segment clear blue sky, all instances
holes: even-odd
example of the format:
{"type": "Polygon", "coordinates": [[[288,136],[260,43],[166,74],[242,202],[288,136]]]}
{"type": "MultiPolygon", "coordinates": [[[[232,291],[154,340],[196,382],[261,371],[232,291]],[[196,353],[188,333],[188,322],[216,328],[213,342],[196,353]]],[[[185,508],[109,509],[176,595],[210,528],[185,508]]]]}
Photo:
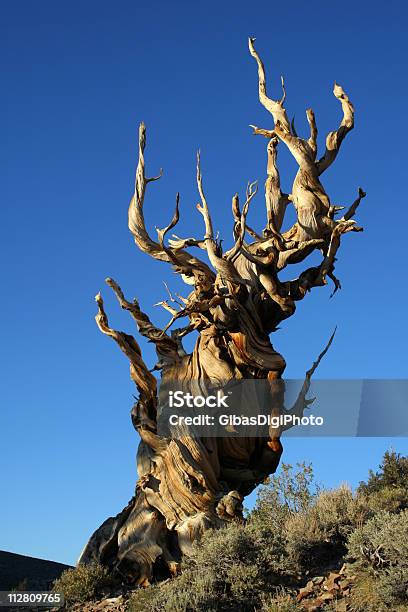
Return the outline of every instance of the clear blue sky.
{"type": "MultiPolygon", "coordinates": [[[[318,374],[323,378],[407,378],[406,283],[406,70],[407,10],[405,2],[292,2],[288,3],[212,2],[49,2],[3,2],[0,38],[2,67],[1,198],[3,205],[0,246],[2,253],[1,343],[2,357],[0,549],[73,563],[90,533],[109,515],[118,512],[133,494],[137,438],[128,419],[134,390],[129,379],[127,361],[113,343],[99,333],[94,322],[94,294],[102,288],[112,325],[131,331],[133,326],[103,286],[105,276],[115,277],[129,297],[137,296],[143,308],[163,324],[168,318],[152,306],[164,296],[163,279],[178,288],[177,281],[166,266],[139,254],[127,229],[126,217],[136,161],[138,121],[144,120],[148,129],[147,165],[152,175],[163,165],[164,179],[151,186],[146,203],[148,223],[163,227],[171,218],[176,190],[181,191],[182,235],[203,234],[202,219],[195,210],[195,150],[201,147],[204,179],[215,225],[228,241],[231,226],[230,203],[234,191],[242,193],[248,180],[265,178],[265,142],[251,135],[248,124],[270,125],[269,116],[258,103],[256,67],[247,50],[247,35],[254,35],[267,67],[271,94],[280,95],[279,75],[286,75],[288,113],[296,115],[298,131],[306,130],[304,110],[311,105],[316,114],[322,145],[325,133],[339,124],[340,110],[331,92],[334,79],[342,84],[356,106],[356,129],[349,135],[335,164],[323,179],[334,203],[352,203],[359,184],[369,193],[360,208],[359,219],[367,231],[344,237],[337,270],[344,288],[330,301],[329,290],[316,289],[299,307],[296,316],[284,323],[272,341],[288,361],[287,376],[302,377],[337,323],[338,335],[318,374]]],[[[389,445],[408,455],[407,439],[343,439],[288,440],[284,461],[312,460],[319,480],[330,487],[346,480],[354,485],[377,465],[389,445]]],[[[284,188],[289,190],[295,164],[282,150],[280,157],[284,188]]],[[[251,225],[262,224],[264,211],[261,194],[253,205],[251,225]]],[[[146,360],[153,364],[151,347],[145,347],[146,360]]]]}

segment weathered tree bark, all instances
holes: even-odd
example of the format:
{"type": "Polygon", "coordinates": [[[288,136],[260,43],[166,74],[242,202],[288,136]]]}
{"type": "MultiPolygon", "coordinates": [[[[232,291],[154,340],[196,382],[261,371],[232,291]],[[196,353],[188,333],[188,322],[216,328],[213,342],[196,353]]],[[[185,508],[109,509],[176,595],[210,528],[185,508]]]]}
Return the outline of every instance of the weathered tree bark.
{"type": "MultiPolygon", "coordinates": [[[[128,302],[115,281],[107,279],[120,304],[133,318],[140,334],[155,345],[162,382],[189,383],[196,380],[203,387],[233,380],[262,379],[270,382],[271,410],[284,410],[272,381],[281,379],[286,360],[271,346],[270,335],[282,320],[294,314],[296,305],[312,288],[327,284],[327,277],[334,282],[334,292],[341,287],[333,269],[343,233],[363,230],[351,219],[365,194],[360,188],[358,198],[340,219],[334,218],[343,207],[333,206],[319,178],[334,161],[346,134],[354,127],[354,109],[343,89],[335,83],[334,95],[341,102],[343,117],[339,128],[327,136],[325,154],[317,160],[317,129],[313,110],[306,111],[311,133],[308,139],[301,139],[288,119],[284,104],[286,94],[282,78],[283,97],[278,102],[267,97],[264,66],[250,38],[249,49],[258,66],[260,103],[273,115],[272,129],[254,128],[254,133],[267,137],[266,226],[261,232],[254,231],[246,222],[249,207],[258,190],[256,183],[249,184],[242,208],[237,193],[232,200],[234,245],[225,253],[214,233],[209,207],[204,193],[199,154],[197,158],[197,183],[200,200],[197,208],[203,217],[206,232],[203,239],[173,237],[166,243],[166,235],[179,221],[179,195],[170,225],[158,231],[157,241],[151,238],[145,226],[143,207],[147,184],[161,177],[146,178],[144,154],[146,142],[146,127],[141,123],[139,133],[139,154],[134,193],[129,208],[129,227],[140,250],[156,259],[169,263],[192,289],[188,296],[160,303],[172,315],[164,330],[155,327],[136,301],[128,302]],[[290,195],[281,192],[277,157],[280,142],[289,148],[299,166],[290,195]],[[308,268],[292,281],[281,281],[278,274],[290,264],[303,262],[316,248],[323,255],[320,265],[308,268]],[[200,333],[193,352],[189,355],[183,349],[182,338],[194,330],[200,333]],[[298,218],[290,229],[282,231],[286,208],[293,204],[298,218]],[[186,251],[189,246],[206,251],[210,265],[186,251]],[[176,321],[182,318],[188,320],[185,326],[167,333],[176,321]]],[[[130,373],[140,395],[131,412],[133,424],[141,439],[137,455],[138,477],[135,494],[125,509],[98,528],[84,549],[79,562],[88,563],[97,560],[139,584],[146,585],[154,578],[176,572],[182,554],[188,554],[192,543],[204,530],[242,519],[242,499],[277,468],[282,451],[280,439],[282,428],[270,428],[268,437],[250,437],[198,438],[187,435],[174,439],[160,437],[157,432],[158,382],[143,360],[140,347],[134,337],[110,328],[100,293],[96,299],[98,305],[97,324],[103,333],[112,337],[130,361],[130,373]]],[[[300,396],[292,410],[302,415],[311,377],[328,345],[306,376],[300,396]]]]}

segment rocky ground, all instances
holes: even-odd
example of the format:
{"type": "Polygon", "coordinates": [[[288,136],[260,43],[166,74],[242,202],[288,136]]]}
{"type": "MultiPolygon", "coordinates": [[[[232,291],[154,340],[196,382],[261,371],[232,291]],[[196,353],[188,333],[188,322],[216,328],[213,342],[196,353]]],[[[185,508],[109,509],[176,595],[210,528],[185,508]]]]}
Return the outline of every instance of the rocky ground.
{"type": "MultiPolygon", "coordinates": [[[[332,571],[323,576],[318,576],[314,577],[307,582],[306,586],[299,590],[296,598],[299,606],[308,612],[313,612],[323,610],[326,605],[336,601],[336,612],[347,612],[351,609],[349,604],[349,600],[355,577],[345,563],[338,571],[332,571]]],[[[117,590],[116,592],[107,594],[96,601],[74,605],[70,608],[70,612],[127,612],[127,602],[136,591],[117,590]]]]}
{"type": "Polygon", "coordinates": [[[127,608],[127,602],[134,592],[132,591],[119,590],[109,594],[96,601],[77,604],[70,607],[70,612],[98,612],[102,611],[111,612],[126,612],[127,608]]]}
{"type": "Polygon", "coordinates": [[[297,596],[297,600],[303,608],[309,612],[314,612],[323,609],[325,605],[336,600],[336,612],[346,612],[351,609],[348,602],[355,577],[348,568],[347,565],[343,565],[339,572],[330,572],[328,575],[315,577],[308,582],[304,588],[300,589],[297,596]]]}

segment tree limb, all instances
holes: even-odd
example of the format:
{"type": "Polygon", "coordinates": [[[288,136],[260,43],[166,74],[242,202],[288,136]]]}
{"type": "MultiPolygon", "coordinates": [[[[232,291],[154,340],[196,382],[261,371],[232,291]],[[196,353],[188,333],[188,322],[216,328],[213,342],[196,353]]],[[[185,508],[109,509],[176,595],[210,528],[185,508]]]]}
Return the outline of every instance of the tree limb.
{"type": "Polygon", "coordinates": [[[253,38],[249,38],[248,42],[250,54],[254,57],[257,63],[258,67],[259,99],[262,105],[272,114],[275,125],[281,125],[283,130],[290,132],[290,124],[286,114],[286,110],[283,106],[286,96],[283,77],[281,77],[281,81],[283,93],[282,99],[278,101],[270,99],[267,95],[266,88],[266,82],[265,71],[263,63],[255,49],[254,45],[255,39],[253,38]]]}
{"type": "Polygon", "coordinates": [[[340,149],[340,147],[347,133],[353,129],[354,125],[354,108],[351,102],[341,86],[336,83],[335,82],[333,92],[334,96],[341,102],[343,113],[343,117],[340,125],[338,129],[329,133],[326,139],[326,150],[324,155],[317,163],[318,175],[322,174],[335,160],[340,149]]]}
{"type": "MultiPolygon", "coordinates": [[[[136,243],[141,250],[156,259],[174,264],[173,258],[169,255],[169,251],[150,237],[146,229],[143,210],[144,199],[146,188],[148,183],[159,179],[162,175],[162,170],[157,177],[149,178],[145,177],[145,170],[144,151],[146,143],[146,129],[143,121],[139,128],[139,158],[136,173],[134,194],[129,206],[128,217],[128,222],[129,228],[134,237],[136,243]]],[[[214,274],[206,264],[183,250],[178,250],[176,271],[188,276],[192,276],[195,270],[208,278],[210,282],[214,282],[214,274]]],[[[178,202],[175,215],[178,217],[178,202]]]]}

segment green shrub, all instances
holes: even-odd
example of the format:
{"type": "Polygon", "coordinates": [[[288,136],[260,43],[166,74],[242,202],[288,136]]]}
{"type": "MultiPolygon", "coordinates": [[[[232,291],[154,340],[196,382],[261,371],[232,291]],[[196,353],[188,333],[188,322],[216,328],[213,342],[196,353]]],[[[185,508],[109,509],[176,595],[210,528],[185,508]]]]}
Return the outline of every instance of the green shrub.
{"type": "Polygon", "coordinates": [[[95,598],[100,590],[111,585],[112,581],[108,574],[107,569],[101,565],[97,564],[79,565],[75,568],[65,570],[58,579],[54,582],[53,589],[54,591],[63,593],[66,601],[70,604],[77,603],[83,603],[95,598]]]}
{"type": "Polygon", "coordinates": [[[346,552],[346,540],[352,530],[363,522],[367,516],[367,511],[359,498],[355,497],[348,486],[343,485],[336,489],[327,491],[322,491],[315,497],[306,511],[290,514],[285,521],[284,528],[286,540],[285,548],[288,567],[292,572],[304,572],[308,570],[323,570],[334,562],[339,562],[346,552]]]}
{"type": "Polygon", "coordinates": [[[408,510],[398,514],[394,514],[387,512],[382,512],[377,514],[373,517],[364,525],[354,531],[351,535],[349,539],[348,545],[350,556],[363,566],[370,565],[374,567],[393,566],[402,564],[408,566],[408,510]]]}
{"type": "Polygon", "coordinates": [[[408,509],[398,514],[383,512],[377,514],[364,525],[353,532],[350,536],[348,544],[349,555],[354,561],[356,568],[375,580],[376,591],[379,595],[384,605],[397,605],[408,604],[408,509]]]}
{"type": "Polygon", "coordinates": [[[270,575],[278,573],[287,574],[298,569],[298,563],[288,551],[288,524],[294,525],[299,518],[306,515],[316,497],[318,489],[314,482],[313,471],[310,465],[302,463],[295,467],[283,463],[279,472],[268,479],[267,483],[260,488],[254,510],[250,514],[248,526],[258,544],[263,565],[270,575]]]}
{"type": "Polygon", "coordinates": [[[367,506],[373,513],[384,511],[388,511],[394,513],[396,513],[408,508],[408,489],[397,487],[387,486],[366,496],[361,495],[367,506]]]}
{"type": "Polygon", "coordinates": [[[251,611],[260,606],[260,595],[267,589],[265,568],[262,561],[261,544],[254,531],[239,523],[233,523],[217,531],[210,530],[204,533],[200,541],[194,544],[192,556],[183,561],[181,575],[161,586],[154,604],[154,609],[170,612],[186,612],[192,610],[205,611],[234,609],[230,607],[232,602],[236,610],[251,611]]]}
{"type": "Polygon", "coordinates": [[[316,499],[314,504],[311,509],[311,513],[315,518],[326,538],[343,540],[348,536],[352,529],[362,524],[367,520],[369,513],[363,501],[357,496],[353,495],[351,488],[344,484],[335,489],[320,492],[316,499]]]}
{"type": "Polygon", "coordinates": [[[221,604],[224,598],[221,593],[220,599],[217,587],[217,581],[213,573],[206,573],[202,568],[185,568],[185,571],[179,576],[166,583],[161,585],[154,599],[151,603],[151,607],[145,608],[146,612],[193,612],[193,610],[210,612],[221,609],[217,606],[221,604]]]}
{"type": "Polygon", "coordinates": [[[261,612],[299,612],[305,608],[300,607],[296,600],[295,596],[288,593],[283,589],[279,589],[277,593],[273,595],[264,595],[262,598],[262,603],[261,612]]]}
{"type": "Polygon", "coordinates": [[[386,488],[405,490],[406,494],[405,498],[406,508],[408,505],[408,457],[404,457],[394,451],[387,451],[384,455],[382,463],[379,471],[374,473],[371,469],[367,483],[361,482],[358,489],[358,493],[368,496],[374,493],[381,491],[386,488]]]}
{"type": "Polygon", "coordinates": [[[157,605],[157,601],[160,595],[160,585],[153,585],[146,588],[139,588],[133,592],[127,603],[126,612],[153,612],[158,609],[157,605]]]}
{"type": "Polygon", "coordinates": [[[345,544],[348,536],[353,529],[361,524],[370,516],[362,497],[353,495],[351,489],[345,484],[334,490],[322,491],[315,485],[312,468],[305,464],[298,464],[295,468],[284,464],[279,474],[270,478],[267,484],[260,489],[256,505],[249,518],[249,528],[254,531],[254,537],[260,541],[261,557],[270,574],[293,575],[309,570],[324,568],[335,561],[339,561],[346,552],[345,544]]]}
{"type": "Polygon", "coordinates": [[[256,515],[265,520],[278,519],[283,515],[294,513],[307,511],[318,492],[318,488],[314,481],[314,477],[313,470],[310,464],[298,463],[295,468],[288,464],[283,463],[280,468],[278,473],[269,477],[264,485],[260,487],[255,508],[252,514],[256,515]]]}
{"type": "Polygon", "coordinates": [[[356,576],[356,580],[351,591],[350,603],[351,603],[353,612],[386,612],[387,609],[378,590],[375,577],[365,572],[359,571],[356,576]]]}
{"type": "Polygon", "coordinates": [[[288,518],[285,524],[286,538],[285,548],[287,567],[288,571],[294,573],[301,573],[310,569],[312,565],[316,565],[316,561],[320,563],[322,556],[326,557],[327,542],[325,542],[324,532],[322,530],[315,517],[307,513],[298,513],[288,518]]]}
{"type": "Polygon", "coordinates": [[[408,604],[408,567],[392,567],[385,569],[379,580],[380,591],[383,601],[387,604],[408,604]]]}

